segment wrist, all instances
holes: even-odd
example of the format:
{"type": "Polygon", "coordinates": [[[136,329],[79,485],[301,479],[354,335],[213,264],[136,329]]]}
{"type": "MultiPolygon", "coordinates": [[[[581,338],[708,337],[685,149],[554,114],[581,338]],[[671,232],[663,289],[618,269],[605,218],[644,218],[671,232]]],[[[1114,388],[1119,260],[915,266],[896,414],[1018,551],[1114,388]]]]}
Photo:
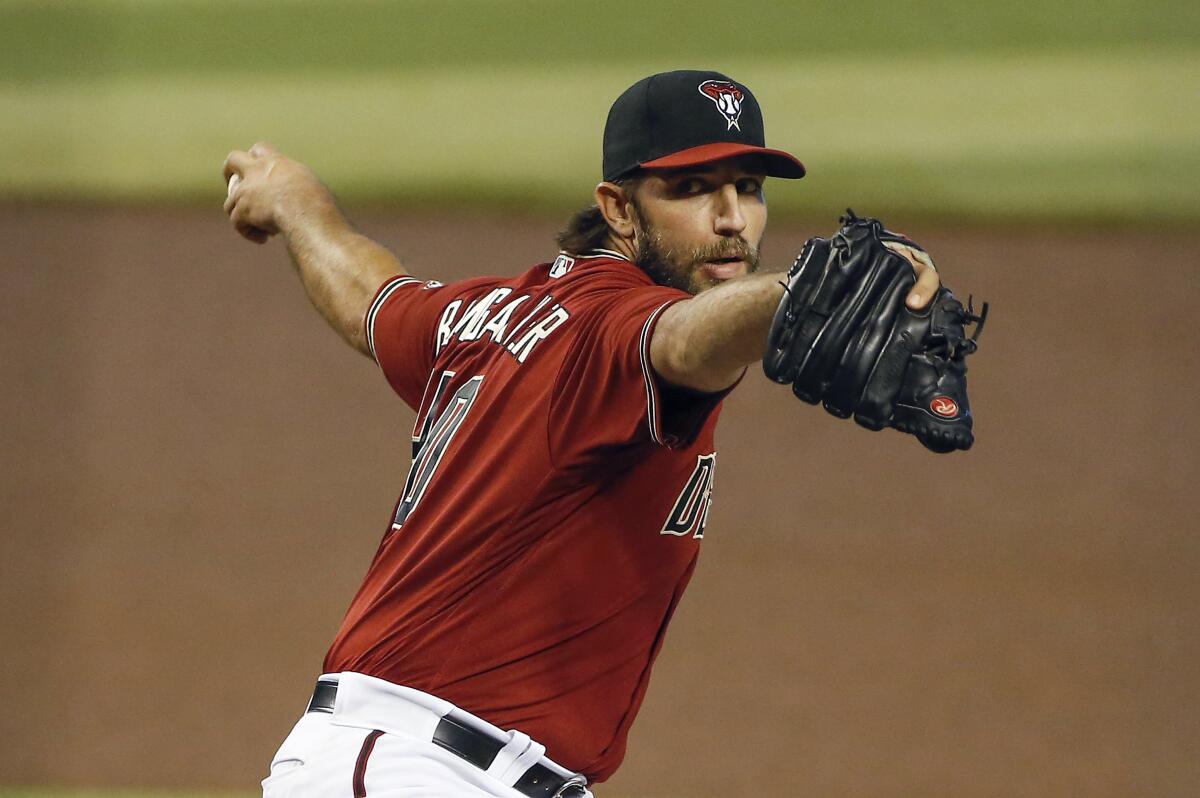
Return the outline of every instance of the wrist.
{"type": "Polygon", "coordinates": [[[348,223],[340,212],[332,195],[324,185],[318,183],[301,191],[284,192],[279,199],[274,213],[277,227],[287,238],[303,232],[318,231],[332,231],[342,227],[348,227],[348,223]]]}

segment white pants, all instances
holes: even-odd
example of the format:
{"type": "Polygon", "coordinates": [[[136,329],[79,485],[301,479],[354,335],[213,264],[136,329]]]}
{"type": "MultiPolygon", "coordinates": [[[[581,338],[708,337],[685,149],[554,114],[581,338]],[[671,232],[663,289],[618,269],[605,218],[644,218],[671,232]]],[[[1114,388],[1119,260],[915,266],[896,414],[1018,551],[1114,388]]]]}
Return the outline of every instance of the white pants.
{"type": "Polygon", "coordinates": [[[544,747],[519,732],[496,732],[510,739],[486,772],[431,741],[439,720],[456,707],[431,695],[360,674],[344,673],[321,677],[339,681],[333,713],[309,712],[301,717],[272,760],[269,776],[262,783],[264,798],[504,798],[526,798],[511,786],[544,754],[544,747]]]}

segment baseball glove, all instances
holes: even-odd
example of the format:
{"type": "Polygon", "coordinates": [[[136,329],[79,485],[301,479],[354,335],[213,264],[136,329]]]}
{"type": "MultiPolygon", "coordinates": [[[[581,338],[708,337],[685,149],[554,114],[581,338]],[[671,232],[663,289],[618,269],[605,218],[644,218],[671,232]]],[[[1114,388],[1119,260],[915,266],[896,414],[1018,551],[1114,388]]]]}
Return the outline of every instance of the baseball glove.
{"type": "Polygon", "coordinates": [[[977,316],[970,300],[965,308],[944,285],[924,311],[913,312],[904,303],[916,279],[910,261],[883,245],[892,241],[925,251],[906,237],[886,230],[878,219],[856,217],[849,209],[840,230],[830,238],[810,238],[788,273],[784,296],[773,319],[762,367],[773,381],[792,384],[796,397],[811,404],[822,403],[828,412],[842,419],[853,415],[858,424],[873,430],[891,427],[914,436],[931,451],[943,453],[972,447],[972,417],[967,397],[965,358],[974,352],[987,315],[987,302],[977,316]],[[966,326],[976,324],[973,334],[967,338],[966,326]]]}

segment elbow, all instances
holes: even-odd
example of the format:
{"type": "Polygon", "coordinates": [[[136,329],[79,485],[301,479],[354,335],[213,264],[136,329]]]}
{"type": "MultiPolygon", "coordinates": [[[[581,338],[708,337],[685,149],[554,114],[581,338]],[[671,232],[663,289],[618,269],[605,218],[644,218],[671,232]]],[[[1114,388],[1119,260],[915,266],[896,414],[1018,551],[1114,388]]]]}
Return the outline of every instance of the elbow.
{"type": "Polygon", "coordinates": [[[356,312],[345,313],[338,323],[333,325],[341,338],[352,347],[369,358],[375,360],[367,333],[366,311],[361,316],[356,312]]]}
{"type": "Polygon", "coordinates": [[[356,331],[343,335],[344,340],[352,347],[362,354],[374,361],[375,357],[371,350],[365,335],[360,329],[356,331]]]}

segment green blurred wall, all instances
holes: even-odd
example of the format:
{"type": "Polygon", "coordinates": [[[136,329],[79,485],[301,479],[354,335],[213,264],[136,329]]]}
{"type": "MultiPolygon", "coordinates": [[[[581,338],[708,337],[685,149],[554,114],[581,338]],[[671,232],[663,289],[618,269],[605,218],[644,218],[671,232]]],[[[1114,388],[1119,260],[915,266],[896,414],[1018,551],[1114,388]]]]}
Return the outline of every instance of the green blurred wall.
{"type": "Polygon", "coordinates": [[[829,214],[848,204],[878,212],[966,220],[1195,222],[1200,215],[1200,4],[1193,2],[928,3],[630,2],[587,3],[454,0],[407,2],[180,2],[113,0],[106,2],[0,2],[0,198],[138,202],[193,201],[220,191],[219,165],[227,151],[265,138],[313,166],[345,200],[541,209],[585,203],[598,176],[600,133],[609,103],[625,86],[651,71],[683,67],[720,68],[754,88],[766,111],[769,143],[795,151],[811,171],[803,183],[772,188],[772,209],[829,214]]]}

